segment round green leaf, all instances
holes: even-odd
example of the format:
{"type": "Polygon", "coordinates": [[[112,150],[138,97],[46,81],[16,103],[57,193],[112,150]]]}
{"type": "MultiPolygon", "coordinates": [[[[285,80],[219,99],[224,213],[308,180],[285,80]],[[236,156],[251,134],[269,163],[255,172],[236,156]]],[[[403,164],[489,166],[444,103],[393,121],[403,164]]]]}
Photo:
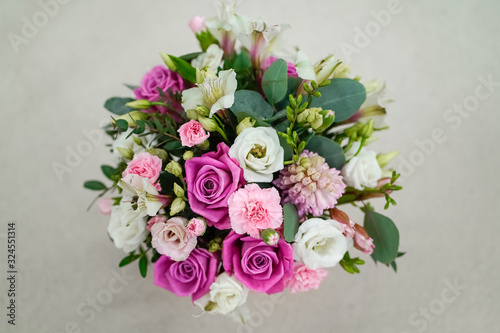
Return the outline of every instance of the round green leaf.
{"type": "Polygon", "coordinates": [[[310,107],[320,107],[326,110],[331,110],[335,112],[335,122],[341,122],[350,118],[354,113],[358,111],[360,107],[366,99],[366,91],[363,85],[355,80],[344,78],[330,80],[332,82],[327,86],[316,89],[321,93],[321,96],[313,99],[310,107]]]}
{"type": "Polygon", "coordinates": [[[289,243],[293,241],[298,230],[299,226],[299,218],[298,214],[297,209],[294,205],[290,203],[286,203],[283,207],[284,223],[284,234],[285,240],[289,243]]]}
{"type": "Polygon", "coordinates": [[[375,247],[372,256],[374,260],[379,261],[385,264],[390,264],[395,260],[398,255],[399,239],[399,232],[393,221],[387,217],[366,208],[364,222],[364,227],[368,234],[373,240],[375,247]]]}
{"type": "Polygon", "coordinates": [[[247,90],[240,90],[235,92],[235,99],[233,105],[230,109],[236,115],[242,112],[245,112],[251,115],[254,115],[260,118],[268,118],[272,116],[274,112],[272,108],[264,99],[261,94],[255,91],[247,90]]]}
{"type": "Polygon", "coordinates": [[[128,113],[134,110],[134,109],[125,105],[127,103],[134,101],[134,100],[135,99],[131,98],[113,97],[106,100],[106,101],[104,105],[105,108],[109,111],[117,115],[123,115],[128,113]]]}
{"type": "Polygon", "coordinates": [[[282,59],[277,59],[279,60],[274,61],[265,72],[262,79],[262,88],[266,97],[271,104],[274,104],[282,100],[287,92],[288,81],[287,70],[287,65],[286,61],[282,59]]]}
{"type": "Polygon", "coordinates": [[[329,166],[338,170],[340,170],[345,163],[345,156],[342,149],[339,144],[328,138],[327,137],[315,135],[309,141],[306,146],[307,150],[317,153],[321,156],[324,157],[329,166]]]}

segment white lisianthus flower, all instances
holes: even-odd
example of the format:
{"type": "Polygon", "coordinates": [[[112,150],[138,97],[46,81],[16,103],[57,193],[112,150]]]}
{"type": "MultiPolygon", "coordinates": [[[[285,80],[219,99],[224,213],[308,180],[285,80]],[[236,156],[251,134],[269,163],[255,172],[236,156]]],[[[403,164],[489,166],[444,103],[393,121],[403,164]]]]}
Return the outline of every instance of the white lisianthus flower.
{"type": "Polygon", "coordinates": [[[343,229],[339,222],[332,220],[324,220],[320,218],[313,218],[303,222],[300,226],[294,240],[293,247],[294,258],[299,261],[301,260],[309,269],[316,269],[322,267],[326,268],[335,266],[342,259],[348,248],[348,243],[346,238],[343,234],[343,229]]]}
{"type": "Polygon", "coordinates": [[[196,58],[192,60],[191,65],[196,68],[202,70],[207,68],[215,72],[222,65],[223,61],[224,52],[217,44],[213,44],[208,47],[207,52],[200,55],[196,58]]]}
{"type": "Polygon", "coordinates": [[[167,197],[160,195],[158,191],[150,182],[148,178],[144,178],[134,174],[129,174],[119,181],[118,185],[123,191],[123,197],[121,202],[130,204],[138,217],[145,217],[146,215],[155,216],[160,209],[167,201],[167,197]]]}
{"type": "Polygon", "coordinates": [[[117,149],[118,148],[125,148],[131,150],[135,154],[141,153],[146,151],[145,147],[153,147],[156,142],[152,142],[153,136],[151,135],[142,136],[141,139],[144,145],[144,147],[135,143],[134,139],[135,135],[133,134],[129,136],[129,134],[135,129],[130,128],[126,131],[121,134],[113,141],[112,146],[112,150],[113,150],[112,154],[114,162],[118,163],[124,159],[117,149]]]}
{"type": "Polygon", "coordinates": [[[244,177],[247,182],[271,182],[273,179],[273,173],[283,169],[284,165],[284,151],[280,144],[278,135],[275,129],[268,127],[251,127],[243,130],[237,137],[234,143],[229,150],[229,156],[234,158],[239,161],[240,166],[244,171],[244,177]]]}
{"type": "Polygon", "coordinates": [[[202,71],[204,78],[202,83],[196,84],[198,86],[182,91],[182,107],[186,110],[194,109],[199,105],[207,107],[210,109],[210,118],[219,110],[231,107],[234,102],[234,96],[237,86],[236,73],[232,70],[220,71],[217,76],[212,70],[202,71]]]}
{"type": "Polygon", "coordinates": [[[358,190],[361,190],[365,187],[376,187],[379,179],[382,178],[382,170],[378,163],[376,153],[363,147],[356,157],[354,155],[359,149],[360,142],[355,142],[350,149],[345,155],[348,161],[343,167],[341,172],[345,183],[349,186],[353,187],[358,190]]]}
{"type": "Polygon", "coordinates": [[[210,292],[205,295],[195,302],[194,303],[211,314],[229,314],[233,316],[233,318],[240,318],[241,321],[245,321],[247,312],[245,308],[245,304],[250,290],[233,276],[231,277],[225,272],[217,276],[217,277],[210,287],[210,292]]]}
{"type": "Polygon", "coordinates": [[[128,253],[137,249],[140,244],[145,240],[148,232],[146,228],[146,218],[138,216],[131,211],[128,206],[130,204],[124,204],[126,205],[114,206],[113,205],[110,220],[107,230],[116,247],[123,250],[124,252],[128,253]]]}
{"type": "Polygon", "coordinates": [[[297,58],[295,66],[296,67],[297,75],[301,78],[305,80],[314,80],[319,84],[326,80],[330,78],[333,73],[335,68],[339,61],[332,54],[314,64],[314,66],[307,56],[303,51],[299,50],[297,53],[297,58]]]}

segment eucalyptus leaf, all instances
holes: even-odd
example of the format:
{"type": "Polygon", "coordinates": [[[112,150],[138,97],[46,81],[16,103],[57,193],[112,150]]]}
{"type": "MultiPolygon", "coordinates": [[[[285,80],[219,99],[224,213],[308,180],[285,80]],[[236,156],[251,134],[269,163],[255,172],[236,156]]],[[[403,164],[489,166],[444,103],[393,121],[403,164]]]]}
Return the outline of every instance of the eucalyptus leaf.
{"type": "Polygon", "coordinates": [[[316,135],[312,136],[306,146],[307,150],[317,153],[321,156],[324,157],[329,166],[338,170],[340,170],[345,163],[345,156],[342,149],[339,144],[328,138],[323,136],[316,135]]]}
{"type": "Polygon", "coordinates": [[[249,90],[240,90],[235,92],[235,97],[233,105],[230,109],[237,116],[240,112],[245,112],[249,114],[254,115],[260,118],[267,118],[272,116],[274,112],[273,109],[264,99],[258,92],[249,90]]]}
{"type": "Polygon", "coordinates": [[[375,246],[372,258],[376,261],[386,264],[390,264],[398,257],[399,237],[399,231],[392,220],[385,216],[368,209],[365,209],[364,227],[368,234],[373,240],[375,246]]]}
{"type": "Polygon", "coordinates": [[[290,203],[286,203],[283,207],[284,223],[284,234],[285,240],[289,243],[293,241],[297,232],[299,228],[299,218],[298,214],[297,209],[294,205],[290,203]]]}
{"type": "Polygon", "coordinates": [[[117,119],[116,122],[116,126],[122,130],[125,131],[128,129],[128,122],[124,119],[117,119]]]}
{"type": "Polygon", "coordinates": [[[286,61],[282,59],[278,59],[271,64],[265,72],[262,79],[262,88],[266,97],[271,104],[274,104],[282,100],[285,96],[287,92],[288,82],[287,70],[287,65],[286,61]]]}
{"type": "Polygon", "coordinates": [[[134,99],[132,98],[114,97],[107,99],[104,105],[105,108],[109,111],[117,115],[123,115],[128,113],[134,110],[134,109],[125,105],[127,103],[134,101],[134,99]]]}
{"type": "Polygon", "coordinates": [[[317,91],[321,93],[321,97],[313,98],[310,107],[320,107],[326,110],[331,110],[335,112],[335,122],[341,122],[350,118],[354,113],[358,111],[360,107],[366,99],[366,91],[363,85],[355,80],[344,78],[332,79],[331,82],[328,86],[318,88],[317,91]]]}

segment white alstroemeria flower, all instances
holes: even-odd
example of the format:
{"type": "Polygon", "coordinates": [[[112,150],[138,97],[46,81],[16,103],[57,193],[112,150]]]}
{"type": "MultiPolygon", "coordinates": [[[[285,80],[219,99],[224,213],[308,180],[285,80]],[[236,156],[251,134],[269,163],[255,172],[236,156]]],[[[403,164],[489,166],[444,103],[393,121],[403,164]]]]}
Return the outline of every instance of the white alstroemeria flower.
{"type": "Polygon", "coordinates": [[[230,276],[224,272],[217,277],[210,287],[210,292],[193,303],[213,315],[218,314],[231,315],[235,321],[244,322],[248,319],[249,312],[245,305],[250,290],[233,276],[230,276]]]}
{"type": "Polygon", "coordinates": [[[110,237],[111,237],[116,247],[127,253],[136,250],[146,237],[148,232],[146,228],[146,218],[137,216],[134,211],[130,209],[130,204],[125,203],[118,206],[113,206],[108,227],[107,229],[110,237]]]}
{"type": "Polygon", "coordinates": [[[182,107],[186,110],[195,109],[198,105],[207,106],[210,110],[210,118],[219,110],[231,107],[234,102],[234,96],[237,86],[236,73],[232,70],[220,71],[216,76],[212,70],[202,71],[202,75],[204,75],[204,79],[202,83],[196,84],[198,86],[182,91],[182,107]]]}
{"type": "Polygon", "coordinates": [[[320,218],[312,218],[303,222],[300,226],[294,240],[293,247],[294,259],[301,261],[310,269],[316,269],[322,267],[326,268],[335,266],[343,257],[348,248],[348,242],[346,238],[343,234],[343,229],[339,222],[332,220],[324,220],[320,218]]]}
{"type": "Polygon", "coordinates": [[[129,174],[119,181],[118,185],[123,191],[122,203],[130,203],[138,217],[145,217],[146,215],[155,216],[162,206],[167,202],[166,197],[160,195],[158,191],[150,182],[148,178],[144,178],[134,174],[129,174]]]}
{"type": "Polygon", "coordinates": [[[222,3],[219,9],[219,13],[218,17],[209,19],[205,22],[207,27],[217,40],[221,41],[224,35],[229,33],[233,39],[239,34],[246,31],[248,25],[249,19],[244,15],[236,13],[236,3],[226,4],[228,3],[222,3]]]}
{"type": "Polygon", "coordinates": [[[247,182],[271,182],[273,179],[273,173],[283,169],[284,151],[280,144],[278,135],[275,129],[268,127],[251,127],[243,130],[237,137],[234,143],[229,150],[229,156],[238,160],[240,166],[244,171],[244,177],[247,182]]]}
{"type": "Polygon", "coordinates": [[[376,152],[366,149],[364,146],[356,156],[353,155],[359,150],[360,143],[356,141],[345,155],[348,162],[344,165],[341,172],[343,177],[343,181],[349,186],[353,187],[356,189],[361,190],[365,187],[376,187],[379,179],[383,176],[382,170],[379,165],[376,152]]]}
{"type": "Polygon", "coordinates": [[[305,80],[314,80],[319,84],[326,80],[330,78],[334,71],[336,66],[339,62],[332,54],[323,59],[317,62],[314,66],[310,60],[307,56],[303,51],[299,50],[297,53],[296,68],[297,73],[299,77],[305,80]]]}
{"type": "Polygon", "coordinates": [[[374,122],[373,123],[374,129],[382,129],[387,127],[385,120],[386,111],[385,106],[393,101],[391,99],[386,97],[386,87],[384,82],[381,82],[375,79],[364,84],[366,90],[367,96],[365,101],[360,108],[360,114],[361,116],[359,120],[361,122],[368,122],[371,118],[374,122]]]}
{"type": "Polygon", "coordinates": [[[209,69],[215,72],[218,68],[222,66],[223,62],[224,51],[216,44],[211,44],[208,48],[206,52],[198,56],[197,58],[193,59],[191,64],[192,66],[201,70],[209,69]]]}

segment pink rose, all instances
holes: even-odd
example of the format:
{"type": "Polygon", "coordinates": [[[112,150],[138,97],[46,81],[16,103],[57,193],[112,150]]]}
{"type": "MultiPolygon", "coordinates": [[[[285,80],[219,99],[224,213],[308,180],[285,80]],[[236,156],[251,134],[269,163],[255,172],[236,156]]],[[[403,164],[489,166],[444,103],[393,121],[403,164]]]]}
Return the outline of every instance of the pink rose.
{"type": "MultiPolygon", "coordinates": [[[[287,76],[292,77],[298,77],[298,75],[294,64],[289,62],[287,62],[287,76]]],[[[261,68],[263,69],[261,70],[266,70],[271,64],[277,60],[279,59],[275,57],[270,56],[266,61],[262,62],[261,68]]]]}
{"type": "Polygon", "coordinates": [[[187,232],[191,235],[191,236],[196,237],[203,235],[206,229],[206,223],[203,219],[197,218],[192,218],[186,227],[187,232]]]}
{"type": "Polygon", "coordinates": [[[165,222],[157,222],[151,226],[152,242],[152,246],[156,249],[158,253],[166,255],[175,261],[181,261],[186,259],[195,247],[197,243],[196,237],[193,237],[186,231],[185,226],[187,219],[179,217],[174,217],[165,222]]]}
{"type": "Polygon", "coordinates": [[[182,261],[174,261],[170,258],[162,255],[154,265],[154,284],[165,289],[170,291],[179,296],[191,296],[194,302],[210,291],[210,286],[215,280],[219,261],[215,255],[204,249],[194,249],[186,260],[182,261]]]}
{"type": "Polygon", "coordinates": [[[202,125],[198,122],[194,120],[190,120],[189,122],[183,124],[178,130],[181,140],[182,145],[188,147],[192,147],[196,145],[201,144],[210,137],[210,133],[206,132],[202,125]]]}
{"type": "Polygon", "coordinates": [[[283,212],[280,203],[281,199],[278,191],[274,188],[261,189],[257,184],[248,184],[231,195],[228,201],[231,226],[234,231],[239,234],[243,234],[247,233],[254,238],[260,238],[261,231],[269,228],[276,229],[280,227],[283,221],[283,212]]]}
{"type": "Polygon", "coordinates": [[[168,113],[177,121],[182,120],[179,115],[183,110],[180,101],[176,99],[175,94],[180,94],[185,88],[184,82],[181,76],[177,73],[163,66],[159,65],[154,67],[148,72],[144,76],[141,81],[141,87],[134,89],[134,93],[137,99],[145,99],[154,102],[162,102],[170,105],[168,108],[164,106],[153,106],[148,109],[143,111],[147,112],[158,112],[163,114],[168,113]],[[159,92],[158,88],[164,92],[164,97],[159,92]]]}
{"type": "Polygon", "coordinates": [[[194,33],[197,34],[206,29],[205,21],[205,18],[202,16],[195,16],[194,18],[189,21],[189,26],[194,33]]]}
{"type": "Polygon", "coordinates": [[[328,271],[325,268],[311,269],[301,263],[294,263],[294,272],[292,278],[286,282],[286,286],[289,287],[292,293],[307,291],[311,289],[318,289],[321,281],[328,275],[328,271]]]}
{"type": "Polygon", "coordinates": [[[186,179],[189,203],[192,211],[205,218],[209,226],[213,226],[221,230],[230,228],[230,221],[228,213],[228,200],[229,196],[242,186],[245,182],[242,169],[237,160],[228,156],[229,147],[224,143],[219,143],[216,152],[205,153],[200,157],[194,157],[185,162],[186,179]]]}
{"type": "Polygon", "coordinates": [[[110,215],[112,210],[113,202],[114,201],[110,198],[106,198],[102,197],[104,198],[100,198],[97,203],[101,214],[106,215],[110,215]]]}
{"type": "Polygon", "coordinates": [[[122,174],[123,178],[130,174],[134,174],[144,178],[148,178],[150,183],[159,191],[161,190],[161,185],[158,183],[156,183],[162,170],[162,161],[159,157],[152,155],[147,152],[135,154],[133,158],[127,165],[127,167],[122,174]]]}
{"type": "Polygon", "coordinates": [[[162,215],[157,215],[153,217],[148,221],[148,223],[146,227],[149,231],[151,231],[151,227],[156,223],[166,223],[167,221],[167,220],[166,216],[162,215]]]}
{"type": "Polygon", "coordinates": [[[222,253],[224,270],[231,276],[234,272],[234,276],[248,288],[260,292],[265,292],[269,294],[277,293],[283,291],[285,286],[285,281],[289,280],[293,274],[293,267],[294,263],[292,246],[280,238],[277,245],[267,245],[264,241],[248,236],[243,236],[231,231],[223,242],[222,253]]]}

